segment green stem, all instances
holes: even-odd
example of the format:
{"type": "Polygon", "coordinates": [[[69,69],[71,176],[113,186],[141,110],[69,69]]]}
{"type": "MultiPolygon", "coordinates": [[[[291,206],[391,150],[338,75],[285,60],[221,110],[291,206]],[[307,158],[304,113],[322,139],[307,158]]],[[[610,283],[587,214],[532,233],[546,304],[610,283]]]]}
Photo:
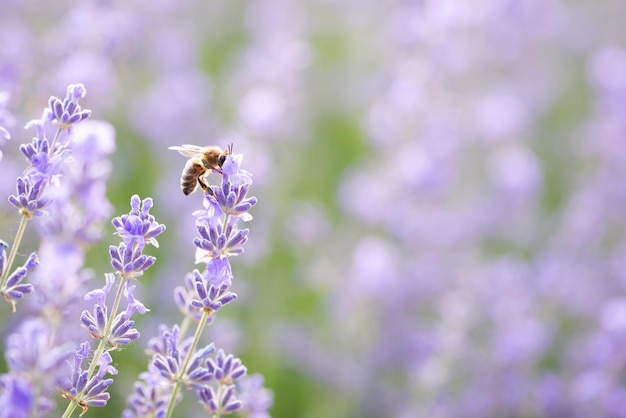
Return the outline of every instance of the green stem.
{"type": "Polygon", "coordinates": [[[171,418],[172,416],[176,398],[180,387],[183,376],[199,342],[200,338],[205,327],[209,316],[211,312],[210,310],[205,310],[197,326],[193,342],[188,351],[182,366],[174,384],[167,411],[165,418],[171,418]]]}
{"type": "MultiPolygon", "coordinates": [[[[129,278],[122,276],[122,279],[118,288],[113,305],[107,323],[103,336],[94,354],[92,361],[88,370],[87,382],[91,378],[96,368],[100,358],[105,351],[111,331],[114,319],[117,313],[122,297],[125,285],[129,278]]],[[[69,418],[78,405],[80,398],[80,393],[75,400],[71,401],[63,415],[63,418],[69,418]]]]}
{"type": "Polygon", "coordinates": [[[220,406],[223,387],[221,381],[218,387],[218,391],[216,396],[217,398],[218,412],[213,415],[213,418],[220,418],[221,414],[221,406],[220,406]]]}
{"type": "Polygon", "coordinates": [[[226,229],[227,224],[229,219],[230,214],[229,213],[225,213],[223,224],[223,229],[221,230],[225,231],[226,229]]]}
{"type": "Polygon", "coordinates": [[[49,153],[51,156],[52,152],[53,154],[54,148],[58,140],[63,129],[59,128],[57,131],[49,148],[49,153]]]}
{"type": "Polygon", "coordinates": [[[23,215],[16,234],[7,262],[4,273],[3,274],[0,288],[4,289],[13,263],[15,259],[17,252],[18,247],[19,247],[25,231],[26,225],[28,221],[28,216],[23,215]]]}

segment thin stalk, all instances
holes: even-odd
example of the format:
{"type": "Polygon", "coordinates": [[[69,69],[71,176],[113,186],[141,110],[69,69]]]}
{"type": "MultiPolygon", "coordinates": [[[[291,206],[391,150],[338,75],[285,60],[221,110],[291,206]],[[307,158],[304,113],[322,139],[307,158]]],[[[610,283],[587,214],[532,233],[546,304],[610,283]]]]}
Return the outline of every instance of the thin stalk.
{"type": "Polygon", "coordinates": [[[59,128],[56,133],[51,144],[49,149],[49,153],[51,156],[52,152],[53,154],[54,148],[58,140],[63,129],[59,128]]]}
{"type": "MultiPolygon", "coordinates": [[[[25,231],[26,225],[28,221],[28,217],[24,215],[21,220],[8,258],[5,270],[3,274],[0,288],[4,289],[13,263],[17,254],[17,250],[20,245],[25,231]]],[[[15,306],[14,309],[15,312],[15,306]]]]}
{"type": "MultiPolygon", "coordinates": [[[[129,278],[122,276],[122,279],[118,288],[103,336],[94,354],[92,361],[88,370],[87,382],[91,378],[96,368],[100,358],[105,351],[111,331],[112,325],[121,301],[125,285],[129,278]]],[[[65,418],[69,418],[78,405],[78,399],[74,399],[70,403],[67,408],[62,417],[65,418]]]]}
{"type": "Polygon", "coordinates": [[[171,418],[174,408],[175,401],[181,384],[180,382],[194,353],[206,324],[211,311],[210,309],[202,311],[204,312],[198,323],[192,344],[189,349],[179,373],[174,384],[171,397],[169,403],[165,418],[171,418]]]}
{"type": "Polygon", "coordinates": [[[225,231],[226,229],[227,224],[229,219],[230,214],[229,213],[225,213],[223,224],[223,227],[222,231],[225,231]]]}
{"type": "MultiPolygon", "coordinates": [[[[221,382],[220,383],[218,387],[218,391],[216,396],[217,398],[217,405],[220,405],[221,398],[222,396],[223,386],[221,382]]],[[[214,414],[213,413],[213,418],[220,418],[221,414],[222,413],[218,412],[214,414]]],[[[221,407],[217,408],[221,411],[221,407]]]]}

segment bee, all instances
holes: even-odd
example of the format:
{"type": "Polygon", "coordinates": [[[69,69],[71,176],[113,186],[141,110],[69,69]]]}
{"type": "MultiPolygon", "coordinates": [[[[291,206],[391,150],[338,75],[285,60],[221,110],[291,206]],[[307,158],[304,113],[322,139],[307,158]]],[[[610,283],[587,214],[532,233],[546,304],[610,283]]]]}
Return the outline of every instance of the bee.
{"type": "Polygon", "coordinates": [[[195,191],[199,185],[205,193],[213,195],[213,190],[209,187],[208,182],[204,179],[205,175],[213,171],[221,172],[221,168],[227,156],[232,153],[232,145],[231,143],[225,151],[218,146],[207,146],[203,147],[187,144],[183,144],[185,145],[169,147],[169,149],[177,151],[182,155],[189,158],[182,172],[181,179],[181,189],[184,194],[188,195],[195,191]]]}

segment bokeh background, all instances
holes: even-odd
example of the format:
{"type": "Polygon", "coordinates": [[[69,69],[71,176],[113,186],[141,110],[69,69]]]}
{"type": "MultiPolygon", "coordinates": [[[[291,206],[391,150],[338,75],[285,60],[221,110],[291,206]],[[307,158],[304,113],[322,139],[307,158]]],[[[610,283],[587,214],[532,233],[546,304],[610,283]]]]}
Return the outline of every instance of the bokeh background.
{"type": "MultiPolygon", "coordinates": [[[[192,212],[202,206],[200,193],[184,198],[178,187],[184,158],[166,148],[184,143],[225,145],[231,141],[254,176],[253,194],[258,197],[245,254],[233,260],[234,288],[240,298],[221,312],[206,337],[239,356],[253,373],[262,373],[275,396],[273,417],[626,417],[626,54],[625,3],[620,0],[341,0],[189,0],[71,1],[3,0],[0,4],[0,90],[11,93],[5,107],[14,117],[11,141],[2,141],[0,195],[9,196],[24,165],[17,145],[30,141],[31,133],[20,129],[27,120],[39,117],[50,95],[63,96],[68,83],[84,82],[89,94],[81,104],[115,127],[117,140],[107,192],[117,215],[127,212],[131,194],[155,198],[154,215],[169,228],[153,253],[158,263],[141,281],[140,299],[152,310],[139,324],[143,339],[114,358],[120,371],[112,388],[112,401],[105,411],[90,410],[87,416],[118,417],[135,378],[148,361],[141,351],[161,321],[172,325],[180,319],[170,294],[194,264],[192,212]]],[[[89,249],[87,263],[101,278],[108,269],[108,245],[116,242],[111,225],[106,225],[103,241],[89,249]]],[[[0,206],[0,237],[11,242],[18,220],[4,197],[0,206]]],[[[1,308],[4,335],[20,320],[6,305],[1,308]]],[[[31,229],[23,254],[37,246],[35,231],[31,229]]]]}

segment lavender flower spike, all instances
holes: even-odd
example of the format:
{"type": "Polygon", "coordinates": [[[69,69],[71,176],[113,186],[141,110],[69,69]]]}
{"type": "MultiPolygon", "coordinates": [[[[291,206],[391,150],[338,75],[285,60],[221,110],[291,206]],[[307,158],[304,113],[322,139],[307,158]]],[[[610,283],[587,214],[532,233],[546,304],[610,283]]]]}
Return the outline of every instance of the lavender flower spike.
{"type": "MultiPolygon", "coordinates": [[[[25,264],[23,266],[16,269],[9,275],[6,281],[0,290],[0,294],[13,305],[13,311],[15,312],[17,299],[21,299],[25,295],[33,293],[34,289],[33,285],[29,283],[21,283],[29,271],[39,264],[39,259],[36,253],[31,253],[25,264]]],[[[2,240],[0,240],[0,277],[4,277],[8,272],[5,270],[10,267],[6,265],[7,263],[6,251],[8,248],[8,244],[2,240]]]]}
{"type": "Polygon", "coordinates": [[[138,195],[131,196],[131,211],[127,214],[114,218],[111,223],[115,226],[117,235],[119,235],[127,245],[139,244],[142,248],[146,244],[151,244],[158,248],[157,236],[164,232],[166,228],[164,224],[159,224],[149,212],[153,205],[152,198],[146,198],[142,202],[138,195]]]}
{"type": "Polygon", "coordinates": [[[76,355],[73,380],[65,386],[65,397],[70,401],[63,417],[69,417],[78,406],[85,410],[88,406],[105,406],[110,396],[106,391],[114,379],[103,377],[107,374],[116,374],[117,370],[111,366],[112,360],[109,351],[123,345],[127,345],[138,339],[140,335],[138,330],[134,328],[135,321],[131,318],[136,311],[144,315],[148,310],[133,294],[136,285],[131,284],[131,279],[141,275],[145,269],[154,263],[155,258],[143,255],[143,249],[146,243],[156,243],[156,237],[166,229],[149,214],[153,199],[148,198],[143,201],[135,194],[131,199],[131,211],[127,214],[113,219],[112,223],[123,240],[117,247],[110,246],[111,262],[121,279],[118,286],[110,309],[107,305],[107,297],[114,287],[116,279],[116,273],[107,273],[105,287],[87,292],[85,299],[94,301],[93,311],[83,310],[80,320],[83,326],[93,338],[99,341],[98,346],[94,351],[87,371],[82,370],[80,364],[88,355],[89,349],[88,344],[84,344],[76,355]],[[126,309],[118,314],[123,298],[126,302],[126,309]],[[93,376],[97,364],[99,368],[97,374],[93,376]]]}
{"type": "Polygon", "coordinates": [[[51,121],[61,129],[68,130],[73,126],[87,119],[91,114],[91,110],[82,110],[78,101],[86,96],[86,90],[83,84],[72,84],[67,87],[67,93],[65,98],[62,102],[58,97],[50,96],[48,108],[44,111],[43,120],[51,121]]]}
{"type": "Polygon", "coordinates": [[[220,310],[225,305],[236,299],[237,295],[229,291],[231,284],[230,266],[227,257],[220,259],[213,259],[207,265],[207,269],[203,275],[198,270],[194,270],[193,275],[195,282],[195,286],[196,294],[190,303],[191,308],[202,311],[213,312],[220,310]],[[219,264],[223,264],[224,268],[215,269],[211,267],[211,264],[219,264]]]}
{"type": "Polygon", "coordinates": [[[8,196],[9,202],[16,208],[17,208],[20,214],[28,219],[30,219],[35,216],[41,216],[46,213],[43,209],[51,203],[51,200],[42,195],[46,185],[41,182],[33,183],[30,177],[19,177],[16,184],[17,194],[8,196]]]}
{"type": "Polygon", "coordinates": [[[220,187],[213,187],[213,195],[207,194],[203,203],[206,210],[195,212],[197,230],[200,236],[194,239],[194,243],[197,248],[196,253],[196,263],[207,263],[214,259],[221,259],[243,253],[243,246],[247,241],[248,229],[238,229],[238,220],[247,221],[253,218],[248,212],[257,202],[256,197],[248,197],[247,193],[252,183],[252,175],[240,167],[244,157],[239,154],[228,154],[222,167],[222,183],[220,187]]]}
{"type": "MultiPolygon", "coordinates": [[[[13,305],[13,309],[15,309],[16,300],[34,292],[34,286],[29,283],[21,283],[29,271],[39,264],[39,259],[36,253],[31,253],[29,257],[23,266],[18,268],[9,276],[5,285],[1,290],[1,294],[13,305]]],[[[4,257],[2,257],[2,264],[4,264],[4,257]]],[[[0,270],[0,274],[4,274],[4,271],[0,270]]],[[[4,244],[3,241],[0,245],[4,244]]]]}
{"type": "MultiPolygon", "coordinates": [[[[150,339],[148,353],[153,355],[147,372],[140,374],[141,381],[135,384],[135,391],[128,399],[128,409],[123,413],[123,418],[138,418],[148,416],[172,418],[174,407],[181,400],[180,388],[186,388],[194,391],[204,409],[214,416],[221,416],[243,409],[261,418],[267,416],[267,411],[272,401],[270,392],[262,388],[262,380],[255,379],[249,387],[245,403],[238,395],[236,383],[248,373],[240,360],[219,350],[213,359],[208,356],[215,351],[213,343],[197,349],[203,329],[214,320],[215,313],[227,304],[236,299],[237,295],[230,291],[233,277],[229,257],[241,254],[248,237],[248,229],[239,229],[238,222],[252,219],[247,211],[256,204],[256,198],[246,196],[252,182],[250,173],[241,169],[242,156],[228,153],[221,171],[222,177],[222,186],[213,186],[210,192],[205,193],[203,204],[205,209],[193,213],[200,236],[193,240],[196,250],[196,262],[205,264],[205,271],[195,270],[185,276],[183,286],[175,287],[174,300],[185,317],[184,327],[174,326],[171,331],[164,325],[160,325],[160,336],[150,339]],[[198,323],[193,337],[184,338],[183,332],[188,328],[189,320],[198,323]]],[[[138,236],[127,241],[142,244],[143,233],[129,231],[150,230],[136,220],[120,219],[115,222],[117,228],[130,236],[138,236]]],[[[112,248],[113,263],[121,268],[130,263],[130,257],[112,248]]]]}
{"type": "Polygon", "coordinates": [[[88,357],[89,353],[89,343],[85,341],[75,353],[74,363],[72,371],[71,380],[67,380],[64,385],[64,391],[62,395],[65,399],[75,400],[85,413],[89,406],[100,407],[105,406],[110,396],[106,391],[113,382],[111,378],[104,379],[106,374],[116,375],[118,371],[111,365],[112,359],[109,353],[105,352],[100,358],[98,362],[98,372],[90,378],[87,370],[83,370],[81,366],[84,359],[88,357]]]}
{"type": "Polygon", "coordinates": [[[116,234],[120,236],[123,241],[117,246],[111,246],[109,250],[111,258],[111,263],[114,269],[120,274],[127,277],[137,277],[142,275],[144,271],[154,264],[156,259],[151,256],[143,255],[143,249],[147,243],[158,247],[157,236],[164,232],[166,228],[164,224],[159,224],[149,212],[153,202],[151,198],[147,198],[142,201],[136,194],[131,199],[131,211],[127,214],[114,218],[112,222],[116,229],[116,234]]]}

